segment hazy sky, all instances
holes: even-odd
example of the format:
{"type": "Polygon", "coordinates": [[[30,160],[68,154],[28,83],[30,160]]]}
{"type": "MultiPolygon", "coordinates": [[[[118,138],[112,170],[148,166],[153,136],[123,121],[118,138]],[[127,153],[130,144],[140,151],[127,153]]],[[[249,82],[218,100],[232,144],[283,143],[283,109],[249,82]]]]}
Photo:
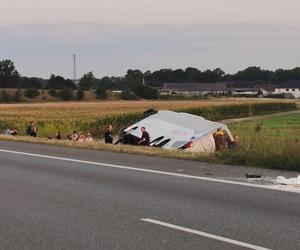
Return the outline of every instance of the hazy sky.
{"type": "Polygon", "coordinates": [[[20,72],[25,75],[33,75],[47,77],[52,73],[60,74],[66,77],[72,77],[72,54],[76,53],[78,57],[78,76],[92,69],[98,77],[113,74],[123,75],[127,68],[155,69],[193,66],[202,68],[213,68],[219,66],[230,72],[235,71],[247,66],[258,65],[272,69],[279,67],[286,68],[300,66],[300,53],[299,49],[300,39],[300,0],[294,0],[183,0],[0,0],[1,13],[0,18],[0,59],[9,58],[14,60],[20,72]]]}
{"type": "Polygon", "coordinates": [[[300,0],[202,0],[0,0],[1,6],[1,12],[0,19],[1,23],[11,24],[20,23],[87,22],[134,24],[139,23],[205,23],[244,22],[265,22],[279,24],[300,24],[299,9],[300,11],[300,0]]]}

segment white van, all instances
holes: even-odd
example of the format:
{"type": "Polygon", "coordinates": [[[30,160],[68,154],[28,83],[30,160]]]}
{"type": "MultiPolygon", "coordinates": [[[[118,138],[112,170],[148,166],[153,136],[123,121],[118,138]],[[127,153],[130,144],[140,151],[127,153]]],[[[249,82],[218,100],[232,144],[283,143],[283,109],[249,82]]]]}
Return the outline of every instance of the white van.
{"type": "Polygon", "coordinates": [[[147,117],[125,128],[121,129],[119,143],[137,145],[142,135],[141,131],[141,127],[145,127],[150,136],[150,146],[157,147],[161,147],[167,149],[181,149],[194,152],[211,152],[215,151],[215,144],[213,136],[214,132],[216,132],[218,128],[221,128],[227,132],[229,140],[233,141],[233,137],[225,124],[220,123],[207,120],[202,117],[197,116],[186,113],[181,113],[165,110],[157,111],[152,110],[144,113],[147,117]]]}

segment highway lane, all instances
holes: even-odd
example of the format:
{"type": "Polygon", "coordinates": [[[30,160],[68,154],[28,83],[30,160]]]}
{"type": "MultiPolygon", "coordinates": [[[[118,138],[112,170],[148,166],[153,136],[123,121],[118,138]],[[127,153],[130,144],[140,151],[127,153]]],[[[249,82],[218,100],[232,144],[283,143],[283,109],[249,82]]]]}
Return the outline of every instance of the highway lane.
{"type": "MultiPolygon", "coordinates": [[[[259,249],[300,249],[300,203],[299,194],[264,189],[176,176],[96,165],[88,163],[3,152],[0,151],[0,249],[7,249],[245,249],[242,244],[248,243],[259,249]],[[204,236],[196,232],[207,233],[213,237],[204,236]],[[218,236],[223,237],[229,241],[221,241],[218,236]],[[174,227],[179,226],[186,230],[179,230],[174,227]]],[[[11,150],[76,159],[68,149],[38,145],[0,142],[0,149],[11,150]]],[[[76,150],[77,158],[99,162],[110,161],[109,154],[95,151],[76,150]]],[[[140,167],[157,169],[157,159],[145,157],[140,167]]],[[[115,154],[119,159],[114,161],[122,162],[123,165],[130,166],[133,156],[115,154]]],[[[164,160],[160,160],[162,169],[166,168],[164,160]]],[[[185,165],[194,164],[187,161],[178,161],[185,165]]]]}

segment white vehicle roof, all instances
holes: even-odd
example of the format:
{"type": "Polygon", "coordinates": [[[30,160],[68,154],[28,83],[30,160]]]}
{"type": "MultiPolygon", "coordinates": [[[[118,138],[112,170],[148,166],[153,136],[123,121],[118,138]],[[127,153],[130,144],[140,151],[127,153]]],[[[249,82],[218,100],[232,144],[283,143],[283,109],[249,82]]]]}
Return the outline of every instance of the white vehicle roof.
{"type": "Polygon", "coordinates": [[[195,142],[206,136],[215,132],[219,128],[226,130],[231,139],[233,139],[231,134],[228,129],[226,125],[220,123],[207,120],[202,117],[197,116],[185,113],[181,113],[170,111],[165,110],[161,110],[161,111],[142,120],[131,126],[132,128],[137,127],[138,128],[129,132],[131,134],[138,137],[141,137],[141,133],[140,128],[145,127],[150,136],[151,141],[155,140],[160,137],[164,137],[159,141],[161,142],[165,140],[171,140],[163,148],[179,148],[191,141],[195,142]]]}

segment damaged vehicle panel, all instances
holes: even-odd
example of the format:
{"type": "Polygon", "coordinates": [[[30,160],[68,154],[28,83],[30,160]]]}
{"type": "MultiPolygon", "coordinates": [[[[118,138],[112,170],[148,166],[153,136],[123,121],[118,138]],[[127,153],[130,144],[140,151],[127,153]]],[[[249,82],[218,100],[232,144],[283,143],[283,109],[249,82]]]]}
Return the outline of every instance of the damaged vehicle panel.
{"type": "Polygon", "coordinates": [[[227,133],[230,140],[234,140],[226,125],[216,122],[210,121],[198,116],[185,113],[181,113],[165,110],[158,111],[150,110],[144,113],[145,118],[120,130],[120,143],[125,144],[137,145],[142,135],[141,130],[140,132],[141,127],[145,127],[150,136],[150,146],[155,147],[159,147],[167,149],[181,149],[193,152],[211,152],[215,151],[215,144],[213,136],[214,132],[221,128],[223,130],[227,133]]]}

